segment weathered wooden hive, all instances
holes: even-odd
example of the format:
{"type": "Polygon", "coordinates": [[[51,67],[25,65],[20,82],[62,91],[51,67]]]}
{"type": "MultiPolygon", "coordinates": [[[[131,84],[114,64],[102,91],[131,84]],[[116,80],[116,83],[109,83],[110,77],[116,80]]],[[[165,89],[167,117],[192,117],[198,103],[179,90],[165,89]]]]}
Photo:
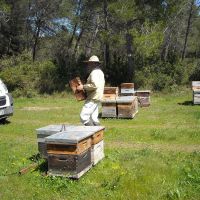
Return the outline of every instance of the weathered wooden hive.
{"type": "Polygon", "coordinates": [[[77,89],[78,86],[80,85],[81,81],[79,77],[77,77],[69,81],[70,86],[75,96],[78,101],[84,100],[86,99],[86,95],[84,91],[83,90],[79,91],[77,89]]]}
{"type": "Polygon", "coordinates": [[[116,87],[105,87],[104,90],[104,94],[102,102],[101,100],[102,106],[102,117],[105,118],[116,118],[117,114],[116,99],[118,95],[118,88],[116,87]]]}
{"type": "Polygon", "coordinates": [[[116,98],[118,95],[118,87],[105,87],[104,90],[104,94],[103,99],[116,99],[116,98]]]}
{"type": "Polygon", "coordinates": [[[116,118],[117,116],[117,112],[116,99],[104,99],[101,101],[102,105],[102,117],[105,118],[116,118]]]}
{"type": "Polygon", "coordinates": [[[59,132],[64,131],[67,126],[70,127],[70,125],[49,125],[38,129],[36,129],[37,137],[38,146],[38,150],[42,158],[46,158],[47,160],[47,149],[45,141],[45,138],[49,136],[59,132]]]}
{"type": "Polygon", "coordinates": [[[120,96],[131,96],[135,94],[134,87],[134,83],[122,83],[120,86],[120,96]]]}
{"type": "Polygon", "coordinates": [[[200,81],[192,81],[192,85],[193,95],[193,104],[196,105],[200,104],[200,81]]]}
{"type": "Polygon", "coordinates": [[[136,93],[136,95],[138,98],[139,105],[142,107],[146,107],[150,106],[150,95],[151,91],[149,90],[137,90],[136,93]]]}
{"type": "Polygon", "coordinates": [[[118,118],[134,118],[135,114],[136,115],[138,111],[138,101],[136,96],[121,96],[117,98],[117,106],[118,114],[118,118]]]}
{"type": "Polygon", "coordinates": [[[96,160],[100,161],[100,157],[102,159],[104,155],[104,151],[102,148],[101,156],[95,154],[99,153],[94,149],[94,145],[98,144],[99,142],[103,141],[103,135],[104,127],[98,126],[100,127],[93,127],[78,126],[69,128],[65,131],[52,135],[46,138],[45,140],[47,144],[48,162],[48,174],[55,176],[64,176],[78,179],[90,169],[96,160]],[[94,160],[92,160],[92,156],[93,158],[94,160]]]}

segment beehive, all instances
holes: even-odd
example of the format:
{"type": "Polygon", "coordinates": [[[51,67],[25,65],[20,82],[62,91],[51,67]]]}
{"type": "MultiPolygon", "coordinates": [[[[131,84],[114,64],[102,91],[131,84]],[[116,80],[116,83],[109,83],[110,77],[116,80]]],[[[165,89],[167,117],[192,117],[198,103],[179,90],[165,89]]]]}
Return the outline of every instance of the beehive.
{"type": "Polygon", "coordinates": [[[138,98],[139,105],[142,107],[146,107],[150,106],[150,95],[151,91],[149,90],[137,90],[136,93],[136,95],[138,98]]]}
{"type": "Polygon", "coordinates": [[[50,125],[36,129],[37,137],[38,146],[38,150],[41,155],[42,158],[47,158],[47,147],[45,142],[45,138],[49,136],[62,131],[66,129],[66,127],[71,127],[71,125],[50,125]]]}
{"type": "Polygon", "coordinates": [[[105,118],[116,118],[117,116],[117,110],[116,103],[116,99],[105,99],[101,101],[102,105],[102,117],[105,118]]]}
{"type": "Polygon", "coordinates": [[[104,95],[102,101],[101,100],[102,106],[102,117],[105,118],[116,118],[117,114],[116,101],[116,99],[118,95],[118,87],[105,87],[104,90],[104,95]]]}
{"type": "Polygon", "coordinates": [[[120,95],[123,96],[131,96],[135,94],[134,87],[134,83],[122,83],[120,86],[120,95]]]}
{"type": "Polygon", "coordinates": [[[118,87],[105,87],[104,89],[104,93],[103,100],[107,100],[107,99],[111,100],[115,100],[118,95],[118,87]]]}
{"type": "Polygon", "coordinates": [[[79,178],[90,169],[93,164],[91,158],[93,154],[91,150],[93,145],[103,140],[103,133],[104,127],[101,126],[97,127],[75,126],[77,127],[71,127],[65,131],[55,134],[46,138],[48,157],[48,171],[49,175],[60,176],[65,176],[73,178],[79,178]]]}
{"type": "Polygon", "coordinates": [[[137,97],[133,96],[121,96],[117,98],[117,106],[118,114],[118,118],[134,118],[135,114],[136,115],[138,111],[138,104],[137,97]]]}
{"type": "Polygon", "coordinates": [[[92,144],[91,153],[91,158],[93,165],[95,165],[104,158],[105,154],[104,156],[104,142],[102,139],[101,141],[93,145],[92,144]]]}

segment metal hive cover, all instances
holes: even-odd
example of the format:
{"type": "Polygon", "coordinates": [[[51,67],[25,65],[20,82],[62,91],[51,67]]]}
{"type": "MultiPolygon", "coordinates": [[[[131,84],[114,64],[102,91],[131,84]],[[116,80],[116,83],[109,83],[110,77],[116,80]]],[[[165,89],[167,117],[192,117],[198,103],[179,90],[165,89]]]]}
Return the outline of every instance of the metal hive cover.
{"type": "Polygon", "coordinates": [[[138,97],[134,96],[119,96],[121,97],[117,97],[117,103],[131,103],[138,97]]]}
{"type": "Polygon", "coordinates": [[[116,99],[112,99],[106,98],[104,99],[103,100],[102,98],[101,103],[116,103],[116,99]]]}
{"type": "Polygon", "coordinates": [[[42,135],[50,135],[56,133],[57,133],[63,130],[63,128],[65,128],[64,130],[66,130],[68,126],[69,127],[75,127],[71,125],[65,125],[64,123],[64,126],[61,124],[59,125],[50,125],[36,129],[37,134],[42,135]]]}
{"type": "Polygon", "coordinates": [[[85,131],[83,132],[87,131],[91,131],[96,132],[106,129],[105,128],[104,126],[66,126],[66,129],[64,130],[69,131],[85,131]]]}
{"type": "Polygon", "coordinates": [[[192,81],[192,86],[194,86],[199,87],[200,85],[200,81],[192,81]]]}
{"type": "Polygon", "coordinates": [[[76,144],[80,141],[91,136],[96,132],[94,131],[73,131],[69,130],[71,131],[66,131],[57,133],[53,135],[46,137],[45,140],[46,143],[63,144],[63,143],[68,144],[76,144]]]}
{"type": "Polygon", "coordinates": [[[136,93],[138,92],[138,93],[142,92],[140,93],[151,93],[151,90],[137,90],[136,93]]]}

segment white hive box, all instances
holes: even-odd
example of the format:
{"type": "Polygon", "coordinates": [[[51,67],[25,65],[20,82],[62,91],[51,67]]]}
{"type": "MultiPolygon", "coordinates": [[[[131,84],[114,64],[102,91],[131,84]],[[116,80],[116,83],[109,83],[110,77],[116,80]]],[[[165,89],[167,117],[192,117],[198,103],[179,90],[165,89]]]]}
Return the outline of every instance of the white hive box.
{"type": "Polygon", "coordinates": [[[105,157],[104,152],[104,142],[102,139],[102,141],[92,146],[91,150],[91,154],[92,164],[95,165],[105,157]]]}

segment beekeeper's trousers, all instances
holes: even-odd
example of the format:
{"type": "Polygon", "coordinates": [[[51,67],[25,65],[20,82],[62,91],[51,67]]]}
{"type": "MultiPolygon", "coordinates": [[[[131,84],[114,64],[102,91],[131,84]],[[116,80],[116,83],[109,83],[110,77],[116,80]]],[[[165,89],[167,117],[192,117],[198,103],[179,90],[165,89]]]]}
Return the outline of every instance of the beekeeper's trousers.
{"type": "Polygon", "coordinates": [[[80,118],[82,123],[85,125],[89,124],[93,125],[97,125],[101,123],[99,121],[98,118],[98,113],[99,115],[98,109],[99,103],[97,102],[90,101],[86,101],[84,105],[80,114],[80,118]]]}

